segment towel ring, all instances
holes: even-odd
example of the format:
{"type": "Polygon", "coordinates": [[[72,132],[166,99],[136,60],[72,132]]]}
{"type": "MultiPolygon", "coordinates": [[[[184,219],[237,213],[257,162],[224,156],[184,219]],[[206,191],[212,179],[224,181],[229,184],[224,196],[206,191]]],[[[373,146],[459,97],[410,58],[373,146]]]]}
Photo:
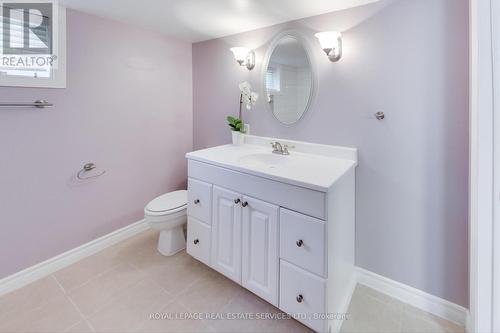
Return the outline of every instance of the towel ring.
{"type": "Polygon", "coordinates": [[[102,172],[96,175],[85,177],[83,176],[84,174],[93,170],[97,168],[96,167],[94,163],[87,163],[89,164],[85,164],[81,170],[77,173],[77,178],[80,180],[87,180],[97,178],[105,174],[106,172],[107,171],[102,171],[102,172]]]}

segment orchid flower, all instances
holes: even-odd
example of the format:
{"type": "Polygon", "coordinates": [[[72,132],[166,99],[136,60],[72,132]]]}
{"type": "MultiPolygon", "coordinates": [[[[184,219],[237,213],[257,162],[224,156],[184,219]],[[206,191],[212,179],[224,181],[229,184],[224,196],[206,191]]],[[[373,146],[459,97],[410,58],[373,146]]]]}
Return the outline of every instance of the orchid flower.
{"type": "Polygon", "coordinates": [[[252,106],[254,106],[255,105],[257,101],[259,96],[257,92],[252,92],[252,88],[250,84],[249,83],[245,81],[246,82],[242,82],[239,84],[239,88],[241,92],[241,102],[245,104],[247,110],[251,110],[252,106]]]}
{"type": "Polygon", "coordinates": [[[238,85],[241,93],[240,96],[240,101],[239,118],[227,117],[229,125],[233,131],[245,133],[244,125],[242,117],[242,107],[244,103],[247,110],[251,110],[251,109],[256,103],[259,97],[258,93],[252,92],[252,88],[250,83],[246,82],[242,82],[238,85]]]}

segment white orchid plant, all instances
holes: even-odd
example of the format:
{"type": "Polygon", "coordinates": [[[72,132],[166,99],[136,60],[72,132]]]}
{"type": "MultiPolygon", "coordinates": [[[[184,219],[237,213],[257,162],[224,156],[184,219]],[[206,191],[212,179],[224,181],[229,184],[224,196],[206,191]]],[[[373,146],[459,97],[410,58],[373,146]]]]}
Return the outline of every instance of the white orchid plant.
{"type": "Polygon", "coordinates": [[[227,117],[231,130],[244,133],[244,125],[242,117],[242,108],[244,103],[247,110],[251,110],[256,103],[259,97],[258,93],[252,91],[252,87],[247,81],[239,83],[240,95],[240,102],[239,117],[237,118],[230,116],[227,117]]]}

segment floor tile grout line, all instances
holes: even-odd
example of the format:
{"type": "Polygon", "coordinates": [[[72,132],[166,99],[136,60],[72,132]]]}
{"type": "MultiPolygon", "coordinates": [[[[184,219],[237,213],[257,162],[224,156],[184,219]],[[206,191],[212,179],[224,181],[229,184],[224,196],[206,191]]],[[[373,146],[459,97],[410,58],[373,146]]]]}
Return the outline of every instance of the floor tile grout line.
{"type": "Polygon", "coordinates": [[[64,331],[65,333],[69,331],[81,323],[86,323],[91,330],[92,332],[97,333],[95,329],[93,327],[88,321],[83,318],[82,319],[82,320],[72,325],[64,331]]]}
{"type": "MultiPolygon", "coordinates": [[[[126,285],[121,289],[116,291],[110,295],[109,299],[105,300],[101,306],[96,307],[92,313],[87,316],[80,311],[83,317],[85,318],[89,318],[95,314],[101,309],[105,306],[112,302],[114,296],[115,296],[131,286],[132,286],[144,280],[146,278],[142,276],[138,280],[126,285]]],[[[72,299],[72,293],[81,287],[78,287],[73,290],[69,293],[68,292],[67,296],[77,307],[76,301],[72,299]]],[[[135,269],[135,268],[130,265],[127,264],[129,263],[121,263],[126,266],[130,266],[135,269]]],[[[111,269],[106,272],[110,272],[110,271],[119,266],[116,266],[111,269]]],[[[83,287],[84,285],[80,286],[83,287]]]]}
{"type": "MultiPolygon", "coordinates": [[[[180,296],[182,296],[184,292],[201,280],[201,277],[191,283],[189,285],[176,295],[175,294],[174,300],[177,301],[179,300],[180,296]]],[[[180,304],[188,310],[189,312],[193,313],[196,311],[194,311],[188,306],[181,301],[180,304]]]]}
{"type": "MultiPolygon", "coordinates": [[[[68,290],[68,292],[78,289],[84,286],[90,282],[92,280],[99,277],[117,267],[122,264],[130,264],[128,260],[124,259],[123,260],[122,262],[118,262],[113,265],[110,266],[104,270],[92,276],[88,279],[83,282],[79,285],[68,290]]],[[[113,245],[110,247],[101,250],[95,253],[88,257],[84,258],[83,258],[59,271],[53,273],[54,276],[57,280],[56,274],[61,271],[74,265],[84,260],[103,253],[103,252],[112,248],[130,239],[126,239],[113,245]]],[[[144,250],[139,251],[140,252],[144,250]]]]}
{"type": "MultiPolygon", "coordinates": [[[[84,315],[83,313],[78,306],[70,296],[67,296],[68,299],[73,306],[79,314],[81,318],[90,328],[93,332],[96,332],[95,328],[93,326],[90,322],[84,315]]],[[[77,322],[75,325],[78,324],[77,322]]]]}
{"type": "Polygon", "coordinates": [[[78,309],[81,315],[88,324],[93,328],[88,319],[106,306],[113,302],[113,297],[122,292],[127,288],[129,288],[145,280],[148,280],[153,282],[164,292],[169,296],[173,295],[170,293],[160,285],[132,263],[125,259],[124,261],[113,266],[100,273],[93,276],[86,281],[82,284],[74,288],[69,292],[68,297],[72,302],[78,309]],[[101,304],[101,306],[95,308],[92,314],[86,315],[81,312],[76,303],[70,296],[70,294],[79,289],[87,285],[93,280],[98,278],[118,267],[120,265],[124,265],[130,267],[139,273],[140,278],[136,281],[119,290],[112,294],[110,298],[101,304]]]}
{"type": "MultiPolygon", "coordinates": [[[[174,294],[169,291],[160,284],[146,272],[139,268],[134,264],[130,262],[127,263],[136,269],[148,279],[155,283],[155,285],[165,292],[173,298],[173,301],[177,301],[180,295],[181,295],[195,284],[200,281],[203,277],[203,275],[198,277],[193,281],[191,282],[181,290],[178,292],[174,294]]],[[[176,259],[173,261],[177,261],[181,259],[176,259]]]]}
{"type": "Polygon", "coordinates": [[[129,261],[126,261],[126,263],[135,269],[143,276],[147,278],[148,276],[149,278],[149,274],[144,270],[140,268],[133,263],[129,261]]]}
{"type": "Polygon", "coordinates": [[[128,262],[126,263],[138,271],[142,277],[141,281],[144,280],[148,280],[155,284],[155,285],[169,296],[170,296],[173,298],[175,298],[175,296],[158,283],[146,273],[145,273],[140,269],[132,263],[128,262]]]}
{"type": "MultiPolygon", "coordinates": [[[[175,301],[173,298],[168,301],[169,302],[163,303],[165,304],[161,306],[159,311],[160,313],[164,311],[169,305],[174,303],[175,301]]],[[[143,319],[137,327],[138,327],[138,331],[143,327],[146,322],[151,319],[144,318],[146,319],[143,319]]],[[[153,308],[152,310],[149,314],[154,313],[153,308]]],[[[166,293],[170,295],[168,292],[166,293]]]]}
{"type": "Polygon", "coordinates": [[[124,288],[114,293],[112,297],[101,305],[100,307],[96,308],[94,312],[86,318],[93,316],[97,312],[113,302],[113,297],[122,292],[126,289],[136,285],[144,281],[148,281],[152,283],[164,293],[171,298],[168,302],[164,303],[164,307],[165,306],[174,302],[176,296],[172,294],[163,287],[153,279],[149,276],[147,274],[143,274],[143,272],[133,264],[128,262],[124,263],[138,271],[140,274],[141,278],[134,282],[128,285],[124,288]]]}
{"type": "MultiPolygon", "coordinates": [[[[200,281],[203,277],[203,275],[196,280],[194,281],[180,292],[176,297],[176,302],[178,297],[179,298],[185,290],[188,290],[188,288],[200,281]]],[[[217,332],[217,328],[213,326],[210,321],[204,320],[201,321],[210,329],[214,332],[217,332]]],[[[221,306],[217,311],[222,312],[222,311],[227,305],[231,303],[236,299],[236,295],[230,299],[227,303],[221,306]]],[[[178,303],[183,307],[189,312],[193,313],[196,311],[194,311],[186,304],[181,301],[181,302],[178,303]]]]}
{"type": "MultiPolygon", "coordinates": [[[[55,281],[61,289],[70,303],[71,303],[78,313],[81,319],[90,327],[93,332],[96,332],[90,322],[85,318],[83,314],[79,308],[73,300],[67,293],[65,289],[53,274],[51,274],[51,276],[55,281]]],[[[80,321],[76,323],[67,328],[67,330],[72,329],[70,328],[74,327],[80,323],[80,321]]]]}
{"type": "MultiPolygon", "coordinates": [[[[47,303],[49,303],[53,301],[57,296],[58,295],[54,295],[50,296],[41,303],[38,305],[26,311],[29,313],[31,313],[37,311],[47,305],[47,303]]],[[[60,287],[63,294],[62,296],[65,297],[67,296],[64,289],[59,285],[58,281],[55,281],[56,284],[60,287]]],[[[29,285],[26,286],[19,289],[17,290],[20,290],[29,286],[29,285]]],[[[51,275],[44,277],[49,279],[51,275]]],[[[8,321],[13,318],[10,318],[6,320],[8,321]]],[[[2,333],[1,330],[0,333],[2,333]]],[[[2,296],[3,297],[6,295],[2,296]]]]}
{"type": "MultiPolygon", "coordinates": [[[[109,304],[113,303],[114,299],[115,296],[121,293],[126,290],[126,289],[134,286],[147,279],[145,277],[141,277],[140,279],[128,285],[122,289],[114,293],[106,300],[99,306],[96,306],[91,314],[87,315],[83,314],[83,312],[82,311],[82,316],[86,319],[88,319],[96,314],[102,309],[109,305],[109,304]]],[[[76,304],[76,303],[72,298],[71,300],[76,304]]],[[[68,294],[68,298],[71,298],[70,294],[69,296],[68,294]]]]}
{"type": "Polygon", "coordinates": [[[124,264],[134,269],[138,273],[142,275],[142,271],[136,266],[132,263],[127,261],[125,261],[124,264]]]}
{"type": "MultiPolygon", "coordinates": [[[[169,299],[167,302],[160,306],[160,312],[167,308],[171,303],[172,305],[175,301],[176,303],[177,296],[172,294],[156,281],[132,263],[131,262],[127,262],[128,266],[129,265],[135,269],[143,276],[141,280],[136,283],[146,280],[152,283],[169,297],[169,299]]],[[[137,327],[140,329],[148,320],[147,318],[144,318],[137,327]]],[[[152,313],[153,311],[153,304],[151,307],[152,313]]]]}
{"type": "Polygon", "coordinates": [[[67,293],[66,289],[65,289],[55,276],[54,274],[49,275],[51,276],[51,277],[59,287],[64,294],[66,295],[67,293]]]}
{"type": "MultiPolygon", "coordinates": [[[[114,269],[124,263],[118,263],[113,266],[109,267],[103,271],[94,275],[88,279],[86,280],[81,284],[77,286],[67,290],[67,293],[70,294],[75,291],[85,286],[95,279],[98,278],[114,269]]],[[[57,272],[53,274],[55,275],[57,272]]]]}
{"type": "Polygon", "coordinates": [[[177,299],[186,291],[199,282],[203,278],[203,274],[202,276],[200,276],[196,279],[183,288],[183,289],[176,294],[175,297],[177,299]]]}
{"type": "MultiPolygon", "coordinates": [[[[180,307],[184,308],[187,312],[192,313],[194,313],[194,311],[190,310],[187,306],[178,302],[178,297],[180,293],[176,296],[175,296],[168,302],[163,305],[160,311],[162,312],[170,305],[174,303],[177,303],[180,307]]],[[[204,326],[210,330],[210,332],[217,332],[217,329],[210,325],[208,321],[204,319],[201,319],[201,323],[202,322],[204,326]]],[[[147,323],[147,319],[145,319],[145,320],[141,322],[141,326],[138,327],[141,327],[146,321],[147,323]]],[[[183,289],[183,291],[188,288],[189,287],[187,287],[183,289]]],[[[190,284],[190,285],[194,284],[196,281],[190,284]]],[[[160,288],[164,289],[164,288],[160,286],[160,288]]],[[[169,294],[171,293],[166,292],[169,294]]]]}
{"type": "MultiPolygon", "coordinates": [[[[185,291],[199,281],[203,277],[200,277],[193,281],[184,288],[179,292],[175,294],[173,294],[167,290],[152,278],[149,278],[153,283],[168,295],[172,297],[171,298],[169,302],[165,303],[161,310],[165,309],[167,306],[175,302],[178,302],[180,297],[184,291],[185,291]]],[[[191,313],[195,313],[190,308],[185,305],[181,303],[177,303],[191,313]]]]}
{"type": "Polygon", "coordinates": [[[81,320],[67,328],[64,332],[66,333],[67,332],[78,325],[84,321],[82,317],[82,320],[81,320]]]}

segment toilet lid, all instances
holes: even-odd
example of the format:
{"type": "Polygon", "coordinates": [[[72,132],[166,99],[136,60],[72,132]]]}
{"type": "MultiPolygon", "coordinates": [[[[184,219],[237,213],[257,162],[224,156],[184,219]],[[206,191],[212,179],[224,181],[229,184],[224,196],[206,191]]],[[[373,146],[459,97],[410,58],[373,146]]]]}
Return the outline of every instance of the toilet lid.
{"type": "Polygon", "coordinates": [[[183,206],[187,205],[187,190],[181,190],[179,191],[171,192],[158,197],[153,200],[147,205],[146,209],[152,212],[163,212],[167,211],[174,210],[183,206]]]}

